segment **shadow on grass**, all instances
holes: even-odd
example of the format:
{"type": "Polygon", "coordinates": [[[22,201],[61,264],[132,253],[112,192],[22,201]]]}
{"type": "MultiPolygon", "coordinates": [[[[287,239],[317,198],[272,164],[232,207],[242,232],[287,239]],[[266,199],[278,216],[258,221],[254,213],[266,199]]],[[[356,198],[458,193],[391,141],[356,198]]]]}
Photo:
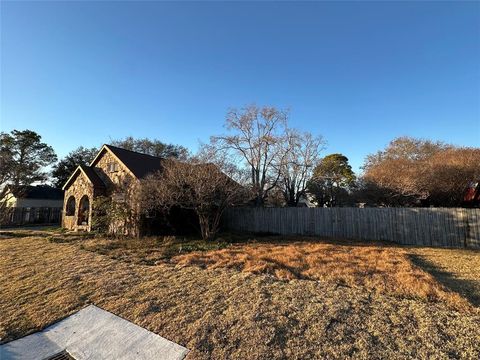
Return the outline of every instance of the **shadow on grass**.
{"type": "Polygon", "coordinates": [[[469,301],[473,306],[480,306],[480,279],[477,281],[463,279],[459,279],[455,274],[444,270],[432,262],[416,254],[409,254],[408,256],[412,263],[429,273],[440,283],[450,290],[458,293],[469,301]]]}

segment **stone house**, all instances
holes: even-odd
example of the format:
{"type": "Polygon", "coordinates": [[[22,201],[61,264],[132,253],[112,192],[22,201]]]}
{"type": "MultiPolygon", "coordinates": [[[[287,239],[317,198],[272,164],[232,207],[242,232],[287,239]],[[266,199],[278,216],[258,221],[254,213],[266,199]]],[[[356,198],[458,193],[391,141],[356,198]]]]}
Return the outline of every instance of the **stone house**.
{"type": "MultiPolygon", "coordinates": [[[[113,200],[125,204],[132,201],[128,194],[133,194],[141,179],[150,174],[158,171],[162,168],[161,158],[131,151],[106,144],[101,147],[99,152],[89,166],[78,166],[63,187],[64,193],[64,201],[62,226],[67,229],[77,231],[92,231],[92,212],[94,200],[101,196],[109,197],[113,200]]],[[[133,221],[130,234],[139,234],[139,221],[133,221]]]]}

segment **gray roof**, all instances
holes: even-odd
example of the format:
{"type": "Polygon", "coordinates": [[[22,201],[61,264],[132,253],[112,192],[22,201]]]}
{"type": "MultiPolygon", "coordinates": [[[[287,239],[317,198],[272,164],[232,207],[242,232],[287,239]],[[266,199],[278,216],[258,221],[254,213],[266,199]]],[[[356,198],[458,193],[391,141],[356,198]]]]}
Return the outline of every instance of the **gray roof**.
{"type": "Polygon", "coordinates": [[[64,190],[45,185],[38,185],[36,186],[9,186],[10,191],[16,198],[29,199],[40,199],[59,200],[63,200],[64,194],[63,196],[63,191],[64,190]]]}

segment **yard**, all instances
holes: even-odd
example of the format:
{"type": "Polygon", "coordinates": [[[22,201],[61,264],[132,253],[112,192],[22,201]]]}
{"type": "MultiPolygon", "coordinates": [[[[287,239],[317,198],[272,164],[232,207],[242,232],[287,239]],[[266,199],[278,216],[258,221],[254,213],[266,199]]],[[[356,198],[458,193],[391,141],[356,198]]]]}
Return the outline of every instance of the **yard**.
{"type": "Polygon", "coordinates": [[[55,231],[15,231],[0,233],[0,338],[7,341],[40,329],[78,310],[87,304],[93,303],[190,349],[189,359],[354,358],[451,358],[478,359],[480,354],[480,251],[401,247],[392,244],[306,238],[226,236],[212,243],[170,237],[135,240],[113,240],[64,235],[55,231]]]}

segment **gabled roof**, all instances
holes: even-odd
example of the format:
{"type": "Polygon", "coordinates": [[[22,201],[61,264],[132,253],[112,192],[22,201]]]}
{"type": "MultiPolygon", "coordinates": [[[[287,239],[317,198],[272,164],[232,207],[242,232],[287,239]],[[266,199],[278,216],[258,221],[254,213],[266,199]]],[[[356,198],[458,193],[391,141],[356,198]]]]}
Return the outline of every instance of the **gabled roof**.
{"type": "Polygon", "coordinates": [[[79,172],[82,172],[93,185],[95,187],[101,188],[105,187],[105,184],[93,169],[87,166],[81,165],[79,165],[70,177],[62,188],[62,190],[65,190],[73,181],[76,177],[79,172]]]}
{"type": "Polygon", "coordinates": [[[78,166],[62,188],[64,191],[73,181],[79,172],[82,172],[95,187],[105,187],[105,185],[94,169],[95,165],[101,157],[101,156],[106,150],[125,166],[132,175],[139,179],[143,178],[147,175],[158,171],[162,169],[162,158],[144,154],[120,148],[112,145],[104,144],[92,162],[87,166],[82,165],[78,166]]]}
{"type": "Polygon", "coordinates": [[[89,167],[84,165],[80,165],[81,170],[82,170],[95,187],[105,187],[105,185],[104,183],[98,175],[93,169],[89,167]]]}
{"type": "Polygon", "coordinates": [[[9,186],[10,191],[16,198],[29,199],[38,199],[59,200],[63,200],[63,191],[60,189],[45,185],[38,185],[36,186],[9,186]]]}
{"type": "Polygon", "coordinates": [[[162,158],[149,155],[128,150],[117,147],[112,145],[104,144],[99,153],[89,166],[93,167],[103,151],[109,151],[122,163],[128,168],[133,175],[139,179],[143,178],[147,175],[153,173],[162,169],[162,158]]]}

